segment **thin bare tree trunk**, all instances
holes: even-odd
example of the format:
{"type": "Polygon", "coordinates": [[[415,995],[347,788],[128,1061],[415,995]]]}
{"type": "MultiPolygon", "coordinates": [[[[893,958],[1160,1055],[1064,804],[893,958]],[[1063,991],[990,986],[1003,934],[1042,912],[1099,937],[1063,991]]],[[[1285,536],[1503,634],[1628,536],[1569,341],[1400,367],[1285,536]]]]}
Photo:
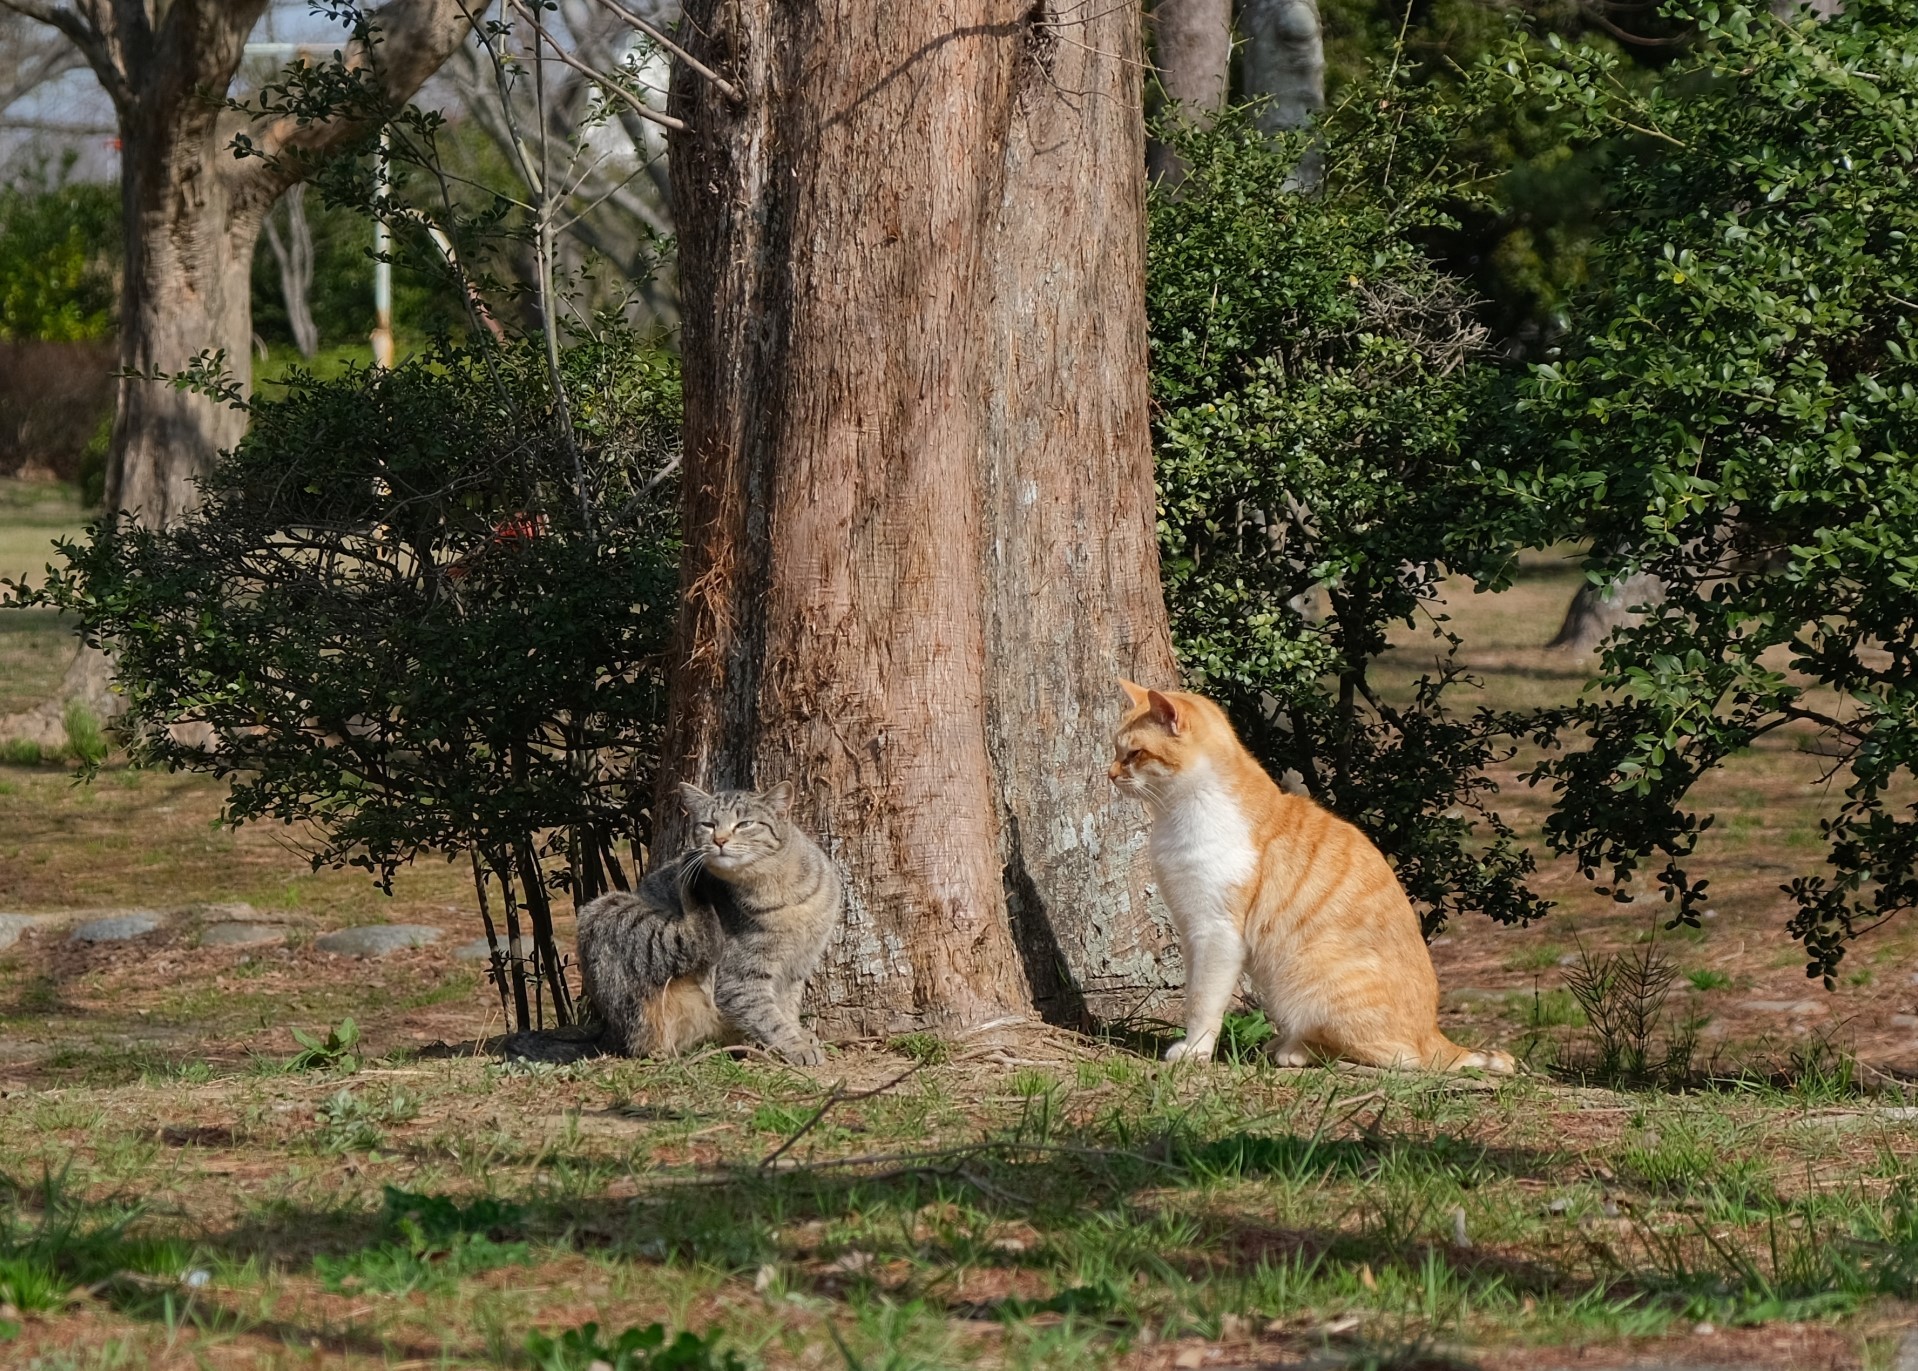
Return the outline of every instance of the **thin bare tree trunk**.
{"type": "MultiPolygon", "coordinates": [[[[1152,7],[1153,65],[1166,98],[1177,104],[1183,117],[1205,122],[1224,105],[1228,95],[1232,41],[1232,0],[1160,0],[1152,7]]],[[[1183,178],[1184,166],[1173,148],[1153,140],[1148,147],[1148,167],[1154,177],[1174,183],[1183,178]]]]}
{"type": "Polygon", "coordinates": [[[282,295],[296,347],[304,358],[312,358],[319,348],[319,335],[311,313],[310,300],[314,255],[311,229],[304,210],[305,186],[301,182],[289,188],[282,197],[288,220],[287,232],[283,238],[271,213],[265,219],[265,233],[279,269],[282,295]]]}
{"type": "Polygon", "coordinates": [[[1165,981],[1166,927],[1147,908],[1136,817],[1112,806],[1102,771],[1119,708],[1116,674],[1169,681],[1174,673],[1158,582],[1146,413],[1139,35],[1125,7],[977,0],[938,6],[699,0],[681,34],[746,93],[737,105],[683,69],[676,75],[673,110],[689,124],[672,155],[686,321],[685,598],[663,776],[725,786],[795,781],[801,812],[847,875],[847,918],[813,993],[828,1033],[975,1024],[1043,1008],[1065,1019],[1165,981]]]}

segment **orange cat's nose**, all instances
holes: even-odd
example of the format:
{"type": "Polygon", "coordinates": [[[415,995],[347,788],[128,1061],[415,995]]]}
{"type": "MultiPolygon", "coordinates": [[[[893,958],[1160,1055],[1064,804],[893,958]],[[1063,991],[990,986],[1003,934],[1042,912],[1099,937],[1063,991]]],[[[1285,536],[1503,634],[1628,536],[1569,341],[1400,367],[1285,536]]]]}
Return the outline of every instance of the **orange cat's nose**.
{"type": "Polygon", "coordinates": [[[1118,761],[1115,761],[1108,766],[1108,778],[1116,783],[1124,774],[1124,769],[1118,761]]]}

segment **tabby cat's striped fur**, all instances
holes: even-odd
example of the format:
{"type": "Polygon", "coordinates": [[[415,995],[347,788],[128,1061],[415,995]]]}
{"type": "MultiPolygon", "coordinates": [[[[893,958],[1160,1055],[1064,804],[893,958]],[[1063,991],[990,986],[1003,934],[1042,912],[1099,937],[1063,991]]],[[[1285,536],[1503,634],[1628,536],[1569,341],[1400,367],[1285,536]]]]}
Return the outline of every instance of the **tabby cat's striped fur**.
{"type": "Polygon", "coordinates": [[[633,892],[604,895],[579,911],[578,949],[585,987],[607,1046],[633,1056],[670,1056],[731,1030],[801,1065],[818,1065],[823,1059],[819,1041],[798,1019],[801,996],[823,953],[840,911],[840,881],[828,857],[790,821],[791,787],[783,783],[764,793],[731,791],[714,794],[683,784],[679,793],[693,824],[692,845],[678,859],[654,869],[633,892]]]}

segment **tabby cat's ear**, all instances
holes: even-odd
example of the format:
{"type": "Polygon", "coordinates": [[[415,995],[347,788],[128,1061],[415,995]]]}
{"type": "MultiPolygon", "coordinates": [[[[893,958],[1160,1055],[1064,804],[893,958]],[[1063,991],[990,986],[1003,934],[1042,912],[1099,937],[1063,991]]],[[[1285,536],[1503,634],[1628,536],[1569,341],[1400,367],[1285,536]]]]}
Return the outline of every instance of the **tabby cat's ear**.
{"type": "Polygon", "coordinates": [[[794,793],[792,783],[783,781],[765,792],[765,798],[776,813],[783,816],[789,813],[794,793]]]}
{"type": "Polygon", "coordinates": [[[1147,692],[1153,719],[1176,737],[1184,732],[1190,724],[1179,701],[1161,692],[1154,690],[1147,692]]]}
{"type": "Polygon", "coordinates": [[[1121,688],[1126,695],[1132,707],[1137,708],[1144,706],[1147,702],[1149,693],[1146,689],[1129,680],[1121,678],[1119,682],[1121,688]]]}
{"type": "Polygon", "coordinates": [[[712,796],[691,783],[682,782],[677,787],[682,806],[688,814],[696,813],[701,806],[711,803],[712,796]]]}

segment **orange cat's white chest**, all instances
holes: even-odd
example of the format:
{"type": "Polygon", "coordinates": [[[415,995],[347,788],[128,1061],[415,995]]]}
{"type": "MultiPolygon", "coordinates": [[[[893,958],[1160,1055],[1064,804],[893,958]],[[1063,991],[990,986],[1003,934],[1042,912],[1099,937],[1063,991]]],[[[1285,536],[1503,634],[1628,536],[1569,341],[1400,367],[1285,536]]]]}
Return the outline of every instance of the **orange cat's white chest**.
{"type": "Polygon", "coordinates": [[[1204,770],[1186,773],[1154,814],[1148,848],[1161,895],[1181,926],[1189,930],[1216,924],[1235,925],[1246,886],[1258,865],[1251,826],[1234,795],[1216,775],[1204,770]]]}

